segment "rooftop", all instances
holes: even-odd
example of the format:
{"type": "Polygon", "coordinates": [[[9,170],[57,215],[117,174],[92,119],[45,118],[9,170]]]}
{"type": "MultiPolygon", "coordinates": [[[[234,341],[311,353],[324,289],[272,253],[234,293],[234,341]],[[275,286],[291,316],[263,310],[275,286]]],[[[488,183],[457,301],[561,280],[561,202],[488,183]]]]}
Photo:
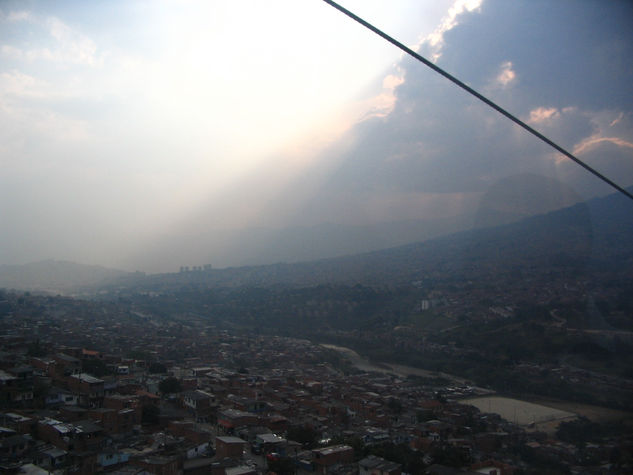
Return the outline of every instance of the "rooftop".
{"type": "Polygon", "coordinates": [[[215,438],[217,439],[215,440],[220,441],[226,444],[238,444],[236,443],[246,444],[246,441],[238,437],[230,436],[219,436],[215,438]]]}
{"type": "Polygon", "coordinates": [[[105,382],[101,379],[95,377],[87,373],[81,373],[77,375],[72,375],[71,377],[78,379],[84,382],[86,382],[90,384],[96,384],[105,382]]]}

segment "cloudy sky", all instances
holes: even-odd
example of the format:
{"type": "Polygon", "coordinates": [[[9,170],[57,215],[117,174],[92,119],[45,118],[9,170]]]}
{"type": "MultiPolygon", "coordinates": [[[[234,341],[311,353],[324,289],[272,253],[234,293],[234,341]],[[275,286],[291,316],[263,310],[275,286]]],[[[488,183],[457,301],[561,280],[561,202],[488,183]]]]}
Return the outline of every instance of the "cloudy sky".
{"type": "MultiPolygon", "coordinates": [[[[282,243],[284,229],[316,229],[320,226],[404,229],[400,223],[439,223],[452,220],[463,228],[475,224],[482,202],[499,204],[498,212],[533,211],[608,192],[608,188],[436,74],[319,0],[102,1],[0,1],[0,264],[17,264],[52,258],[154,272],[210,262],[220,266],[277,260],[285,257],[243,239],[266,230],[266,237],[282,243]],[[520,194],[512,199],[491,199],[490,194],[505,184],[520,194]],[[551,203],[534,203],[544,189],[558,191],[551,203]]],[[[427,0],[341,0],[342,4],[436,62],[624,186],[633,185],[633,5],[629,1],[427,0]]],[[[294,245],[309,247],[304,234],[296,233],[294,245]]],[[[328,255],[327,244],[312,253],[328,255]]]]}

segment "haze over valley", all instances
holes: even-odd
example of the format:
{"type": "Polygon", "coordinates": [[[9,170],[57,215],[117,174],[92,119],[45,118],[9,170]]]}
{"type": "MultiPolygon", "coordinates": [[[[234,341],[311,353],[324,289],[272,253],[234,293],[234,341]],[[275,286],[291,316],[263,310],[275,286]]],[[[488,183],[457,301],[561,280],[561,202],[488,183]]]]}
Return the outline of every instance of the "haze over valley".
{"type": "Polygon", "coordinates": [[[577,163],[381,38],[321,0],[143,1],[0,1],[0,473],[215,475],[588,474],[633,473],[633,171],[633,3],[628,1],[428,0],[344,0],[345,6],[502,107],[573,155],[577,163]],[[612,186],[579,164],[593,168],[617,185],[612,186]]]}
{"type": "MultiPolygon", "coordinates": [[[[182,265],[212,264],[216,267],[300,261],[374,250],[545,212],[612,191],[607,186],[439,76],[321,2],[279,1],[267,6],[251,0],[219,7],[202,1],[179,5],[164,2],[146,12],[135,1],[118,8],[74,2],[3,2],[0,11],[0,111],[3,172],[0,183],[0,264],[17,265],[51,259],[150,273],[175,271],[182,265]]],[[[633,150],[630,3],[560,2],[540,10],[529,3],[492,0],[421,2],[403,0],[395,3],[352,1],[346,5],[482,92],[625,187],[633,184],[633,150]]]]}

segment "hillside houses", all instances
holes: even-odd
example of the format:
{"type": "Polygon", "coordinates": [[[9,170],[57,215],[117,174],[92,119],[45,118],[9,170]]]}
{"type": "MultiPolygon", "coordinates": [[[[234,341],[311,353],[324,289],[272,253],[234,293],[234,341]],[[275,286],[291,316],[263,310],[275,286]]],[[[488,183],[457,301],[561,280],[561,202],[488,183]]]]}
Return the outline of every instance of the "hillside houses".
{"type": "MultiPolygon", "coordinates": [[[[147,317],[125,320],[120,315],[101,312],[99,318],[84,315],[74,320],[69,313],[58,312],[59,317],[18,323],[5,319],[0,324],[4,336],[0,362],[0,470],[17,473],[21,466],[29,465],[60,473],[254,474],[289,468],[300,473],[355,473],[378,475],[415,473],[452,464],[454,469],[465,470],[496,467],[500,474],[531,467],[525,453],[569,467],[582,463],[585,453],[573,445],[563,444],[544,433],[533,432],[458,402],[461,397],[474,393],[471,387],[386,372],[368,372],[355,369],[330,350],[305,340],[228,332],[195,319],[182,319],[178,323],[147,317]],[[40,354],[28,354],[28,336],[36,331],[48,339],[40,354]],[[172,377],[180,384],[177,391],[160,393],[160,382],[172,377]],[[392,461],[384,453],[389,450],[401,459],[392,461]]],[[[605,442],[589,448],[597,463],[607,463],[631,441],[605,442]]]]}

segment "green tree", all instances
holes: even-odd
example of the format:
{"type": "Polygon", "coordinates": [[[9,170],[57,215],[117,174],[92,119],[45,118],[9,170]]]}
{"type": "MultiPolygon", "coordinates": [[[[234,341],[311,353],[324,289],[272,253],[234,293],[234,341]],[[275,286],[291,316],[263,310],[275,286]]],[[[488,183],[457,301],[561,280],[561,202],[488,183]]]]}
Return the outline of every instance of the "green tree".
{"type": "Polygon", "coordinates": [[[161,393],[166,394],[176,393],[182,391],[182,387],[180,382],[177,378],[173,377],[168,377],[159,382],[159,389],[161,393]]]}
{"type": "Polygon", "coordinates": [[[142,424],[158,424],[160,419],[160,409],[158,406],[151,404],[147,404],[142,407],[142,413],[141,418],[142,424]]]}
{"type": "Polygon", "coordinates": [[[157,362],[151,363],[148,369],[149,373],[154,374],[161,373],[165,373],[168,371],[167,370],[164,364],[157,362]]]}
{"type": "Polygon", "coordinates": [[[294,475],[296,472],[296,468],[295,464],[292,459],[284,457],[276,460],[268,460],[268,471],[273,472],[279,475],[294,475]]]}
{"type": "Polygon", "coordinates": [[[41,345],[39,338],[38,338],[28,346],[28,348],[27,352],[28,356],[36,357],[45,356],[47,353],[46,349],[41,345]]]}
{"type": "Polygon", "coordinates": [[[50,385],[40,380],[36,380],[33,386],[33,398],[35,407],[40,408],[45,408],[45,400],[48,395],[49,391],[51,387],[50,385]]]}
{"type": "Polygon", "coordinates": [[[403,409],[402,403],[398,399],[391,397],[388,401],[388,406],[392,413],[397,414],[401,414],[403,409]]]}
{"type": "Polygon", "coordinates": [[[314,429],[310,427],[306,426],[297,426],[289,428],[286,435],[287,439],[295,441],[301,443],[304,448],[308,448],[310,449],[315,447],[319,436],[318,432],[314,429]]]}
{"type": "Polygon", "coordinates": [[[99,377],[112,373],[107,367],[103,361],[99,359],[86,359],[82,361],[82,368],[83,372],[88,373],[94,376],[99,377]]]}

